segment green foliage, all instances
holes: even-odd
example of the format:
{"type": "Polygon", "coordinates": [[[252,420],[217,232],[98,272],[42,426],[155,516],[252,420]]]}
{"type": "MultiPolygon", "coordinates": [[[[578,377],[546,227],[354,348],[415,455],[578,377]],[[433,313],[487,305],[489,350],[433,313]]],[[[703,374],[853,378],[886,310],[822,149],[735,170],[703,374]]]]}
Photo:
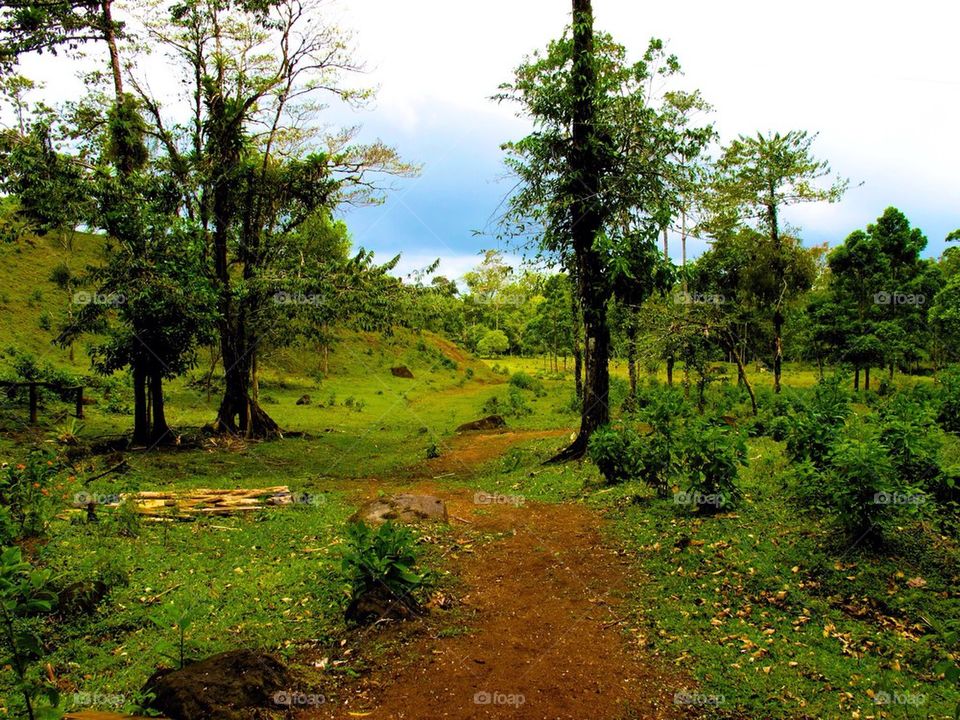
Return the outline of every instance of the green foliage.
{"type": "Polygon", "coordinates": [[[342,552],[342,567],[349,586],[351,597],[355,599],[375,589],[387,589],[395,598],[411,598],[416,592],[427,585],[430,580],[429,572],[417,572],[418,554],[416,546],[416,538],[410,529],[388,521],[375,528],[363,522],[355,522],[348,525],[346,545],[342,552]]]}
{"type": "Polygon", "coordinates": [[[811,461],[818,469],[825,466],[833,443],[839,434],[847,417],[851,413],[849,396],[842,387],[843,377],[838,375],[820,381],[815,388],[811,399],[793,413],[787,439],[787,455],[796,462],[811,461]]]}
{"type": "Polygon", "coordinates": [[[5,543],[18,538],[42,536],[46,533],[48,525],[60,507],[60,503],[55,491],[53,482],[58,472],[58,467],[52,456],[36,449],[28,455],[24,463],[9,463],[0,473],[0,505],[4,510],[2,524],[7,534],[0,537],[0,542],[5,543]]]}
{"type": "Polygon", "coordinates": [[[188,631],[196,620],[209,613],[209,608],[191,598],[185,598],[179,601],[172,600],[163,604],[149,616],[150,621],[159,628],[166,630],[173,629],[176,634],[176,643],[163,643],[160,649],[161,653],[178,664],[177,668],[183,668],[186,662],[187,654],[186,640],[188,631]]]}
{"type": "Polygon", "coordinates": [[[739,468],[747,463],[746,444],[740,433],[727,426],[696,419],[686,426],[680,451],[682,470],[688,487],[686,499],[700,511],[712,513],[730,509],[737,505],[742,495],[737,483],[739,468]]]}
{"type": "Polygon", "coordinates": [[[544,386],[542,381],[523,371],[516,371],[510,377],[509,384],[512,386],[522,390],[527,390],[532,392],[539,396],[544,395],[544,386]]]}
{"type": "Polygon", "coordinates": [[[938,379],[940,386],[940,406],[937,418],[942,427],[951,433],[960,433],[960,365],[954,365],[939,374],[938,379]]]}
{"type": "Polygon", "coordinates": [[[4,663],[12,668],[17,678],[16,687],[23,696],[29,719],[58,717],[53,709],[59,704],[59,695],[55,686],[38,684],[28,674],[29,667],[44,655],[42,641],[31,619],[36,614],[49,612],[56,603],[56,595],[48,589],[51,574],[49,570],[37,570],[23,560],[20,547],[1,547],[0,552],[0,612],[2,612],[4,663]],[[39,708],[35,705],[37,697],[42,693],[51,707],[39,708]]]}
{"type": "Polygon", "coordinates": [[[509,339],[502,330],[489,330],[480,338],[477,344],[477,352],[483,357],[493,357],[501,354],[505,352],[509,349],[509,339]]]}

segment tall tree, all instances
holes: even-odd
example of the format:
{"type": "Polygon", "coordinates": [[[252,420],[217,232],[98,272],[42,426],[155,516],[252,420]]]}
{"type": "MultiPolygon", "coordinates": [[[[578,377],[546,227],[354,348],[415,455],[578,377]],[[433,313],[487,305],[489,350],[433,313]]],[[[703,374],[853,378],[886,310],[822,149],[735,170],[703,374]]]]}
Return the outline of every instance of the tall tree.
{"type": "Polygon", "coordinates": [[[559,461],[582,457],[592,432],[608,421],[610,332],[606,308],[614,293],[614,267],[610,259],[630,257],[624,246],[637,243],[657,246],[660,231],[678,209],[683,166],[679,159],[695,157],[712,136],[712,129],[692,127],[687,111],[693,95],[676,92],[653,98],[649,89],[655,79],[666,79],[680,70],[675,58],[665,54],[661,41],[653,40],[640,62],[627,63],[626,50],[605,34],[595,34],[590,0],[574,0],[572,31],[531,57],[518,69],[513,82],[503,86],[498,100],[518,103],[521,114],[533,120],[534,132],[521,140],[506,144],[507,163],[520,179],[519,189],[511,198],[505,222],[516,234],[529,234],[532,226],[541,253],[562,265],[575,280],[583,327],[585,367],[580,431],[572,444],[553,459],[559,461]],[[628,221],[630,233],[618,232],[628,221]]]}
{"type": "Polygon", "coordinates": [[[772,316],[774,335],[774,390],[779,393],[781,388],[783,350],[782,341],[785,303],[795,289],[789,285],[787,275],[788,261],[783,238],[781,214],[784,207],[800,203],[834,202],[840,199],[849,183],[838,177],[825,187],[818,182],[831,175],[830,164],[814,157],[811,147],[816,137],[803,131],[791,131],[784,134],[777,133],[740,136],[724,149],[717,164],[710,203],[715,216],[734,226],[742,222],[754,223],[768,235],[771,245],[771,265],[776,291],[772,306],[772,316]]]}

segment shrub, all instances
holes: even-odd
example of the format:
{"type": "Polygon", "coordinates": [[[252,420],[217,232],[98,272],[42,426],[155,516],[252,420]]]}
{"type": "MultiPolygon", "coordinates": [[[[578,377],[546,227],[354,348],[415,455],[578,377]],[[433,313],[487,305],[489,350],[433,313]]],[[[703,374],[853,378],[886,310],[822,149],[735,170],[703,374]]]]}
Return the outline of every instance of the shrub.
{"type": "Polygon", "coordinates": [[[544,391],[543,382],[523,371],[517,371],[511,376],[509,381],[510,385],[519,389],[531,391],[540,396],[544,391]]]}
{"type": "Polygon", "coordinates": [[[12,528],[13,536],[0,538],[5,542],[16,538],[40,536],[44,534],[50,521],[56,513],[59,506],[59,500],[53,492],[53,481],[57,474],[58,469],[53,459],[46,453],[39,451],[32,451],[23,463],[9,464],[0,475],[0,503],[6,510],[5,524],[9,533],[12,528]]]}
{"type": "Polygon", "coordinates": [[[846,533],[853,538],[875,542],[882,539],[892,519],[907,509],[915,509],[917,504],[910,499],[919,497],[919,489],[901,481],[890,453],[881,440],[881,429],[876,425],[854,418],[839,435],[828,455],[828,466],[823,474],[825,503],[846,533]]]}
{"type": "Polygon", "coordinates": [[[809,402],[792,415],[787,439],[787,454],[794,461],[810,460],[818,468],[824,467],[832,445],[842,430],[844,422],[851,412],[849,397],[843,384],[845,379],[838,374],[831,378],[825,378],[818,383],[809,402]]]}
{"type": "Polygon", "coordinates": [[[29,672],[30,666],[42,656],[44,647],[31,619],[35,614],[49,612],[56,602],[56,595],[48,589],[50,570],[36,570],[28,563],[23,561],[20,547],[10,547],[0,550],[0,611],[2,615],[3,631],[0,635],[4,654],[2,663],[12,669],[16,677],[16,686],[23,696],[27,717],[31,719],[54,715],[46,712],[59,704],[57,688],[51,685],[39,686],[29,672]],[[37,708],[36,700],[41,693],[46,695],[50,708],[37,708]]]}
{"type": "Polygon", "coordinates": [[[944,429],[953,433],[960,433],[960,366],[954,365],[941,372],[938,379],[941,386],[941,400],[937,419],[944,429]]]}
{"type": "Polygon", "coordinates": [[[606,426],[596,430],[591,436],[588,445],[588,455],[609,484],[627,481],[639,475],[640,468],[632,454],[638,441],[637,434],[627,428],[617,428],[606,426]]]}
{"type": "Polygon", "coordinates": [[[372,591],[386,588],[396,598],[409,597],[430,582],[429,574],[416,571],[418,556],[415,537],[409,528],[387,522],[374,529],[363,521],[348,524],[346,546],[342,553],[342,565],[350,590],[352,600],[372,591]]]}
{"type": "Polygon", "coordinates": [[[707,512],[716,512],[734,507],[742,495],[736,483],[740,466],[745,465],[747,456],[745,441],[739,432],[727,426],[704,421],[689,423],[682,437],[680,452],[682,469],[688,484],[687,500],[699,510],[707,512]]]}

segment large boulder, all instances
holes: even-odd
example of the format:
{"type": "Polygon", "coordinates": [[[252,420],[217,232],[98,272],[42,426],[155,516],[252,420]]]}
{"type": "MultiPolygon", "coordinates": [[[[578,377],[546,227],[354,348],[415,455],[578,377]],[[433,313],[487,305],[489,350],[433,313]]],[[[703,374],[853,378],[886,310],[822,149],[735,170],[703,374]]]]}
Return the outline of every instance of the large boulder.
{"type": "Polygon", "coordinates": [[[502,428],[506,426],[506,421],[501,415],[491,415],[484,418],[463,424],[456,428],[456,432],[493,430],[502,428]]]}
{"type": "Polygon", "coordinates": [[[411,370],[405,366],[397,366],[390,369],[392,375],[396,377],[404,378],[413,380],[414,376],[411,370]]]}
{"type": "Polygon", "coordinates": [[[152,693],[151,708],[174,720],[245,720],[270,717],[264,710],[279,711],[274,697],[297,686],[286,667],[272,655],[243,649],[218,654],[178,670],[161,669],[150,677],[143,689],[143,693],[152,693]]]}
{"type": "Polygon", "coordinates": [[[368,502],[355,513],[351,520],[377,524],[388,521],[407,523],[427,522],[431,521],[446,522],[448,518],[447,508],[442,499],[429,495],[400,494],[386,497],[378,498],[368,502]]]}

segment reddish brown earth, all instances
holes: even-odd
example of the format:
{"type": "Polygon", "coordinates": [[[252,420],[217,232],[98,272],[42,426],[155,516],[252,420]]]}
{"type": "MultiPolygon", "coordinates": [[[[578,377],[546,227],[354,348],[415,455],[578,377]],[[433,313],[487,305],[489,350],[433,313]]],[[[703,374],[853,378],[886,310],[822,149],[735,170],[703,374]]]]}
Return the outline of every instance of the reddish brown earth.
{"type": "Polygon", "coordinates": [[[310,718],[443,719],[487,718],[609,720],[682,717],[684,713],[673,702],[674,693],[688,685],[688,680],[671,665],[639,643],[640,634],[623,614],[622,597],[632,581],[628,562],[604,542],[599,529],[604,521],[598,513],[579,504],[476,504],[473,492],[447,487],[441,477],[452,473],[461,476],[520,441],[567,434],[563,432],[506,432],[494,434],[466,434],[455,439],[442,457],[423,464],[403,489],[439,495],[447,502],[452,521],[466,536],[448,553],[449,568],[459,580],[457,625],[466,625],[466,631],[451,637],[436,633],[435,618],[401,629],[405,642],[379,659],[374,670],[333,694],[327,704],[303,715],[310,718]]]}

